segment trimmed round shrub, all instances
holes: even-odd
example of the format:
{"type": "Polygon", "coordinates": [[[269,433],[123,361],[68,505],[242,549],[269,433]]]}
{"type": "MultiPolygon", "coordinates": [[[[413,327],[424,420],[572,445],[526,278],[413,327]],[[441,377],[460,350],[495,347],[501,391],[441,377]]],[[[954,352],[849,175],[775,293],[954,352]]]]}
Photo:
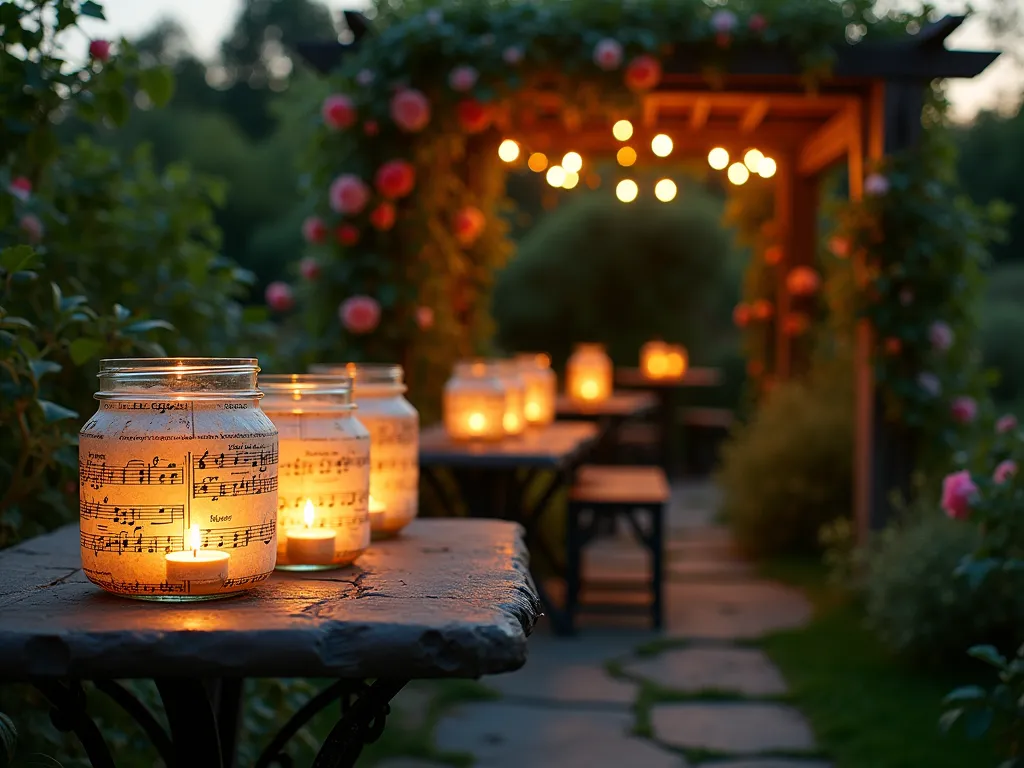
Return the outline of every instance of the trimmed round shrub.
{"type": "Polygon", "coordinates": [[[865,558],[865,597],[868,622],[886,645],[897,652],[930,663],[962,663],[967,648],[978,643],[993,644],[1012,652],[1024,627],[1024,592],[1020,578],[997,573],[974,589],[965,577],[954,575],[958,565],[978,544],[978,530],[969,523],[951,520],[933,513],[891,528],[882,533],[865,558]]]}
{"type": "Polygon", "coordinates": [[[792,381],[778,384],[749,423],[736,429],[723,448],[721,469],[717,479],[723,491],[723,513],[742,549],[755,556],[816,552],[819,548],[818,534],[823,525],[841,517],[851,516],[853,446],[851,372],[846,365],[818,373],[806,382],[792,381]]]}

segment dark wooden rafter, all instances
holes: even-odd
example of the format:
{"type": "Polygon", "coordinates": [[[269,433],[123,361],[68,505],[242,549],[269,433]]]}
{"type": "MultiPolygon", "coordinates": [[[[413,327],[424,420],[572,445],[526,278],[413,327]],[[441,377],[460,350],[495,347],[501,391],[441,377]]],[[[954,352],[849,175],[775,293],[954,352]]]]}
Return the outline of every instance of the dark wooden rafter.
{"type": "Polygon", "coordinates": [[[740,119],[740,131],[747,134],[752,133],[761,125],[768,113],[770,105],[770,100],[766,97],[753,100],[740,119]]]}
{"type": "Polygon", "coordinates": [[[801,175],[810,175],[820,171],[843,158],[848,150],[854,134],[859,128],[855,122],[856,110],[852,105],[835,114],[804,142],[797,161],[797,172],[801,175]]]}
{"type": "Polygon", "coordinates": [[[711,101],[706,97],[698,97],[694,102],[690,116],[689,126],[691,130],[696,131],[701,130],[706,124],[711,111],[711,101]]]}

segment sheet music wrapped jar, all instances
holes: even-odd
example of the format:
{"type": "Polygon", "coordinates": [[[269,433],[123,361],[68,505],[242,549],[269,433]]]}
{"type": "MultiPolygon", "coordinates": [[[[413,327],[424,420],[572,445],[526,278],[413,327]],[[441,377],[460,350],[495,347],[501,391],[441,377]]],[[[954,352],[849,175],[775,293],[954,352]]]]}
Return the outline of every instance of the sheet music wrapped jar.
{"type": "Polygon", "coordinates": [[[567,361],[566,372],[567,393],[571,399],[582,406],[595,405],[608,399],[612,392],[613,369],[612,363],[605,350],[604,345],[592,343],[579,343],[567,361]]]}
{"type": "Polygon", "coordinates": [[[446,431],[453,440],[499,440],[505,437],[504,423],[507,401],[506,387],[493,365],[477,360],[456,363],[452,376],[445,385],[443,396],[443,420],[446,431]]]}
{"type": "Polygon", "coordinates": [[[547,426],[555,420],[555,407],[557,392],[557,379],[550,367],[550,358],[545,353],[521,353],[516,358],[526,389],[526,396],[524,414],[528,424],[532,426],[547,426]]]}
{"type": "Polygon", "coordinates": [[[207,599],[242,592],[268,577],[275,567],[279,434],[262,410],[255,378],[259,370],[256,359],[104,359],[100,364],[99,409],[80,431],[80,534],[83,569],[89,579],[107,591],[134,598],[178,601],[207,599]]]}
{"type": "Polygon", "coordinates": [[[305,374],[259,376],[259,385],[265,396],[263,409],[279,431],[280,475],[278,501],[278,532],[277,567],[284,570],[321,570],[349,565],[364,552],[370,541],[369,496],[370,472],[370,434],[355,416],[351,378],[305,374]]]}
{"type": "Polygon", "coordinates": [[[373,537],[384,538],[395,535],[415,518],[418,512],[419,478],[418,448],[419,430],[419,413],[405,397],[404,372],[402,366],[394,364],[349,363],[342,365],[318,364],[310,367],[311,373],[350,377],[354,380],[354,399],[357,406],[357,418],[370,432],[370,518],[373,537]]]}

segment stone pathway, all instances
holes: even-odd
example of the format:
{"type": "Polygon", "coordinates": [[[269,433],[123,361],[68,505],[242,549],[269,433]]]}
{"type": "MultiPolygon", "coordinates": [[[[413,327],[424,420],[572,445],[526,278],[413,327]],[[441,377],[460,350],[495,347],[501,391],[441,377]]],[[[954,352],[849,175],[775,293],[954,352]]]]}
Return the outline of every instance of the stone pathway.
{"type": "MultiPolygon", "coordinates": [[[[612,617],[581,618],[578,637],[559,639],[542,625],[531,639],[529,661],[521,671],[482,680],[494,700],[456,704],[443,710],[430,726],[433,754],[451,758],[448,764],[399,758],[379,763],[386,768],[433,768],[471,758],[479,768],[690,768],[825,768],[806,720],[786,702],[787,683],[765,654],[753,646],[757,638],[774,631],[801,625],[809,619],[810,607],[799,592],[757,578],[749,564],[735,554],[727,531],[713,524],[716,496],[710,485],[685,485],[674,488],[669,524],[666,631],[657,635],[639,623],[617,625],[612,617]]],[[[647,555],[624,536],[595,543],[584,558],[585,573],[610,577],[645,573],[647,555]]],[[[422,684],[396,698],[397,719],[422,718],[424,689],[422,684]]]]}

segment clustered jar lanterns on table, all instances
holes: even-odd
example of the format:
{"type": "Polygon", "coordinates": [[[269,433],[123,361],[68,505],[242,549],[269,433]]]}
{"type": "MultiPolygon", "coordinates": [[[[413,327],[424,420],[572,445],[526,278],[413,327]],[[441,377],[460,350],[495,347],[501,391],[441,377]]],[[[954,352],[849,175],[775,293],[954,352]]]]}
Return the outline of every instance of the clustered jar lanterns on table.
{"type": "Polygon", "coordinates": [[[550,367],[550,357],[543,353],[522,353],[516,357],[521,377],[525,385],[525,398],[524,413],[527,423],[531,426],[547,426],[555,420],[555,407],[557,392],[557,379],[550,367]]]}
{"type": "Polygon", "coordinates": [[[514,360],[500,360],[494,362],[496,372],[505,389],[505,410],[502,423],[505,434],[509,436],[521,435],[525,431],[527,424],[525,413],[526,397],[526,384],[521,374],[519,364],[514,360]]]}
{"type": "Polygon", "coordinates": [[[567,362],[566,373],[567,394],[575,402],[582,405],[595,405],[608,399],[612,391],[613,370],[611,361],[606,352],[603,344],[582,343],[577,345],[567,362]]]}
{"type": "Polygon", "coordinates": [[[261,409],[256,377],[259,370],[256,359],[197,358],[102,359],[99,372],[98,410],[79,433],[80,539],[83,569],[88,579],[109,592],[140,599],[182,601],[221,597],[243,591],[267,578],[274,569],[277,541],[278,431],[261,409]]]}
{"type": "Polygon", "coordinates": [[[688,356],[685,347],[678,345],[671,345],[658,340],[646,342],[641,348],[640,365],[643,375],[650,379],[678,379],[684,376],[687,368],[688,356]]]}
{"type": "Polygon", "coordinates": [[[443,397],[443,420],[448,435],[455,440],[499,440],[506,436],[504,425],[506,410],[506,386],[493,366],[483,361],[464,361],[456,364],[452,376],[445,385],[443,397]]]}
{"type": "Polygon", "coordinates": [[[310,367],[311,373],[352,378],[358,419],[370,433],[370,465],[369,508],[373,537],[382,538],[395,535],[415,518],[418,512],[419,476],[418,448],[419,428],[419,413],[405,397],[404,369],[398,364],[347,363],[343,364],[317,364],[310,367]]]}
{"type": "Polygon", "coordinates": [[[263,409],[279,431],[279,466],[277,567],[286,570],[318,570],[348,565],[357,559],[369,545],[371,535],[369,509],[371,444],[369,431],[356,417],[351,378],[308,374],[259,376],[259,384],[265,395],[263,409]]]}

